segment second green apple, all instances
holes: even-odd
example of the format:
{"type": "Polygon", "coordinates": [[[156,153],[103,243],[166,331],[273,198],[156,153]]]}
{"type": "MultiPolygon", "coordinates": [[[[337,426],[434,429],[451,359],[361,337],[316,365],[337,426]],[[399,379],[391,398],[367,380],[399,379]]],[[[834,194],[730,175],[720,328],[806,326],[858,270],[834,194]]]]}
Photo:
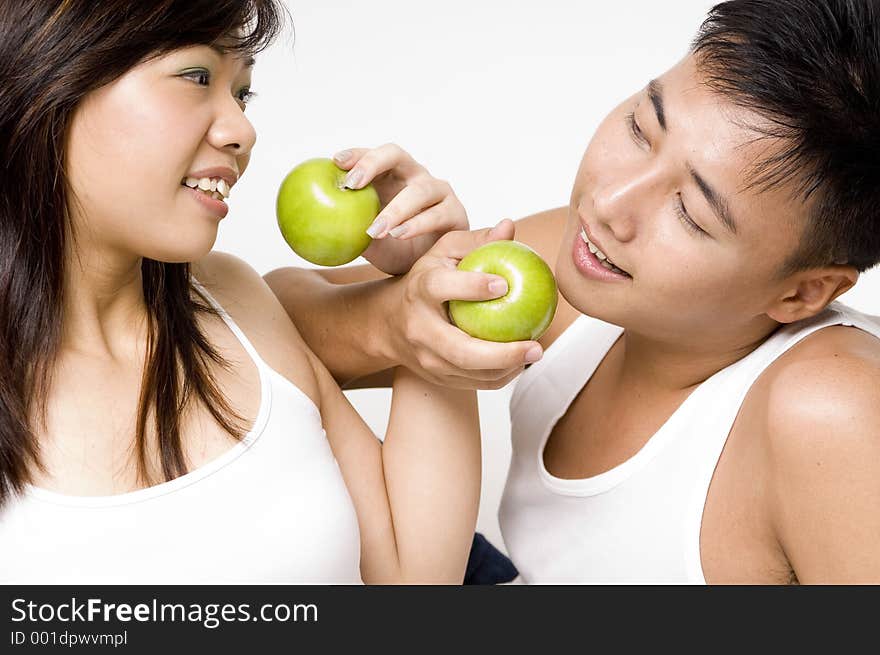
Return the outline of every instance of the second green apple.
{"type": "Polygon", "coordinates": [[[557,285],[551,269],[535,251],[521,242],[504,240],[487,243],[467,254],[459,263],[458,269],[503,276],[508,284],[508,293],[500,298],[482,301],[449,300],[449,317],[462,330],[474,337],[495,342],[506,342],[538,339],[548,328],[555,314],[557,303],[557,285]]]}

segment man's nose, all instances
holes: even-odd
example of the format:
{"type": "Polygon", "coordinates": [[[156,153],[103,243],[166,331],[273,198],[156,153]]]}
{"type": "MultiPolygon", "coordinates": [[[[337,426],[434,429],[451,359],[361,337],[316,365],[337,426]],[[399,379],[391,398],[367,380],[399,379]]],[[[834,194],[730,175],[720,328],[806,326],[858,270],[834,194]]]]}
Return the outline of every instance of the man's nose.
{"type": "Polygon", "coordinates": [[[661,192],[662,174],[658,166],[646,165],[630,166],[613,171],[609,171],[607,177],[597,183],[593,190],[592,196],[593,212],[597,219],[611,230],[619,241],[627,241],[633,238],[638,228],[638,223],[656,207],[661,192]]]}

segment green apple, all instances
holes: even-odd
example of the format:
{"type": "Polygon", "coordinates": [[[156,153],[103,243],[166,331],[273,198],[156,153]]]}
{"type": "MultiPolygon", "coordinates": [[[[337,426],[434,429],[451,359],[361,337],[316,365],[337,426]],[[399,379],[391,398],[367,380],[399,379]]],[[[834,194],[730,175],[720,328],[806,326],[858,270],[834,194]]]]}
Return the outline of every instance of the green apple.
{"type": "Polygon", "coordinates": [[[370,184],[356,191],[342,187],[347,173],[328,158],[315,158],[303,162],[291,170],[281,183],[276,202],[276,214],[280,230],[288,245],[301,257],[313,263],[325,266],[338,266],[354,260],[368,247],[372,239],[365,232],[380,211],[380,201],[376,191],[370,184]]]}
{"type": "Polygon", "coordinates": [[[504,296],[496,299],[481,301],[449,300],[449,314],[454,324],[470,335],[480,339],[498,342],[506,342],[538,339],[550,325],[557,307],[557,285],[551,269],[537,253],[525,244],[515,241],[503,240],[488,243],[470,252],[459,262],[458,269],[497,275],[505,278],[508,284],[508,293],[504,296]]]}

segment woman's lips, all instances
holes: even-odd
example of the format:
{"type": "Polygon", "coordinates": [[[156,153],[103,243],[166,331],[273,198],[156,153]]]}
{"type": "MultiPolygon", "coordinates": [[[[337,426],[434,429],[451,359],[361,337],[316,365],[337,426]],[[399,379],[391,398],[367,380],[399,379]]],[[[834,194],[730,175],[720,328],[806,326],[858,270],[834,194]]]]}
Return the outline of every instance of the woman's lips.
{"type": "Polygon", "coordinates": [[[221,200],[217,200],[196,189],[191,188],[184,185],[182,188],[189,194],[191,195],[206,208],[221,219],[227,215],[229,208],[227,204],[221,200]]]}

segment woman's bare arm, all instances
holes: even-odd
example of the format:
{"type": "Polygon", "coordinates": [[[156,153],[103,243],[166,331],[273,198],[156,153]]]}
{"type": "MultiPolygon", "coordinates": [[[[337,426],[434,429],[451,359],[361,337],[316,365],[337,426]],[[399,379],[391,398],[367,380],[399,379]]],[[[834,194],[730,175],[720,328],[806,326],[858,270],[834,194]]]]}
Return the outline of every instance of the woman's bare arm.
{"type": "Polygon", "coordinates": [[[233,309],[263,357],[274,368],[296,382],[320,407],[323,425],[356,509],[361,536],[361,572],[367,583],[461,583],[476,523],[480,488],[480,439],[475,392],[436,386],[399,367],[394,373],[392,406],[384,445],[373,433],[353,407],[319,358],[309,349],[268,286],[248,264],[230,255],[215,252],[193,268],[199,280],[212,283],[224,306],[233,309]]]}

